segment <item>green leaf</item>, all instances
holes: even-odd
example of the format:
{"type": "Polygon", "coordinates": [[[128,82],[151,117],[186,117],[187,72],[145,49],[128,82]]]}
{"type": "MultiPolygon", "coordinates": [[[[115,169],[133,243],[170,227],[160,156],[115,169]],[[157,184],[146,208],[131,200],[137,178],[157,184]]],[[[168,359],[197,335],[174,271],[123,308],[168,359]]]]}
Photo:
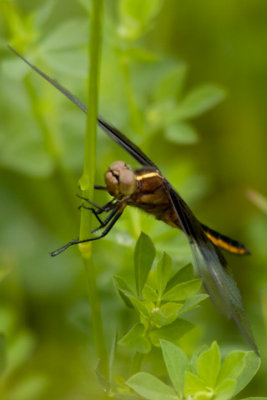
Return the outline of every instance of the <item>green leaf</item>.
{"type": "Polygon", "coordinates": [[[244,360],[246,352],[244,351],[234,351],[227,355],[222,364],[221,370],[219,376],[218,383],[222,382],[227,379],[237,379],[237,378],[241,373],[244,367],[244,360]]]}
{"type": "Polygon", "coordinates": [[[150,352],[151,348],[151,345],[148,339],[144,336],[145,332],[145,328],[142,324],[138,323],[133,326],[123,337],[119,342],[120,345],[127,347],[135,351],[135,352],[146,353],[150,352]]]}
{"type": "Polygon", "coordinates": [[[10,388],[8,392],[8,397],[11,399],[21,400],[38,399],[44,392],[48,384],[46,377],[39,375],[32,375],[29,377],[25,377],[10,388]]]}
{"type": "Polygon", "coordinates": [[[174,121],[169,124],[168,125],[165,129],[165,136],[167,140],[173,143],[185,145],[193,144],[197,143],[199,139],[198,136],[197,132],[194,127],[190,124],[185,122],[178,121],[174,121]]]}
{"type": "Polygon", "coordinates": [[[145,372],[141,372],[132,376],[126,383],[134,390],[140,395],[146,399],[151,400],[178,400],[173,389],[168,386],[157,378],[150,374],[145,372]]]}
{"type": "Polygon", "coordinates": [[[49,34],[45,38],[42,42],[40,48],[44,52],[54,52],[58,51],[75,49],[79,46],[87,45],[88,41],[88,32],[89,28],[87,19],[83,19],[78,19],[68,20],[60,25],[56,25],[56,29],[49,34]]]}
{"type": "Polygon", "coordinates": [[[143,289],[142,294],[142,295],[145,300],[154,302],[157,301],[159,296],[157,292],[154,288],[147,284],[146,283],[143,289]]]}
{"type": "Polygon", "coordinates": [[[216,398],[216,400],[230,400],[234,394],[236,385],[236,381],[233,379],[226,379],[226,380],[215,388],[216,398]]]}
{"type": "Polygon", "coordinates": [[[128,293],[133,294],[126,283],[122,277],[118,276],[114,276],[113,279],[115,286],[122,300],[123,300],[127,307],[132,308],[133,308],[133,306],[131,302],[125,294],[124,291],[128,293]]]}
{"type": "Polygon", "coordinates": [[[190,92],[189,92],[181,102],[178,109],[176,113],[176,118],[180,120],[196,117],[204,113],[214,107],[224,99],[225,95],[225,91],[221,88],[217,86],[208,84],[197,87],[190,92]]]}
{"type": "Polygon", "coordinates": [[[250,382],[257,372],[260,366],[261,362],[260,358],[256,353],[252,351],[247,351],[243,360],[244,362],[244,368],[243,368],[241,373],[237,378],[236,389],[234,394],[236,395],[237,394],[247,386],[249,382],[250,382]]]}
{"type": "Polygon", "coordinates": [[[181,399],[183,396],[184,384],[184,380],[185,372],[188,367],[189,362],[185,353],[177,346],[170,342],[163,340],[160,341],[163,354],[164,361],[170,378],[173,385],[179,395],[181,399]]]}
{"type": "Polygon", "coordinates": [[[111,387],[111,383],[113,380],[114,362],[116,351],[118,339],[118,337],[117,330],[114,335],[113,340],[111,346],[109,358],[109,383],[111,387]]]}
{"type": "Polygon", "coordinates": [[[167,99],[172,98],[177,98],[179,95],[183,86],[185,79],[186,72],[187,68],[185,63],[180,63],[174,67],[172,67],[169,71],[165,72],[162,78],[159,82],[155,89],[153,97],[155,101],[160,102],[167,99]]]}
{"type": "Polygon", "coordinates": [[[3,373],[6,367],[6,347],[5,338],[3,334],[0,334],[0,376],[3,373]]]}
{"type": "Polygon", "coordinates": [[[215,388],[221,365],[221,358],[219,346],[216,342],[213,342],[210,348],[202,353],[198,358],[197,365],[198,373],[201,379],[211,388],[215,388]]]}
{"type": "MultiPolygon", "coordinates": [[[[23,79],[29,72],[29,70],[28,66],[21,62],[21,60],[14,58],[16,59],[8,59],[4,60],[1,62],[2,66],[2,73],[4,74],[10,79],[18,80],[18,81],[23,79]]],[[[32,58],[30,55],[26,58],[30,60],[29,61],[33,62],[32,58]]]]}
{"type": "Polygon", "coordinates": [[[33,350],[35,343],[34,339],[31,334],[30,334],[26,332],[21,332],[12,343],[13,344],[9,346],[8,361],[7,370],[9,374],[22,365],[23,365],[30,356],[33,350]]]}
{"type": "Polygon", "coordinates": [[[193,272],[193,268],[192,264],[187,264],[187,265],[183,267],[175,273],[169,281],[166,288],[168,290],[172,288],[178,284],[179,283],[181,283],[185,281],[192,280],[194,275],[193,272]]]}
{"type": "Polygon", "coordinates": [[[180,316],[181,315],[189,311],[197,306],[198,306],[198,304],[208,298],[209,298],[209,295],[205,294],[197,294],[187,299],[186,300],[183,305],[178,315],[180,316]]]}
{"type": "Polygon", "coordinates": [[[5,142],[4,150],[1,151],[0,156],[0,164],[11,169],[30,176],[37,177],[47,177],[52,173],[53,169],[53,162],[51,158],[47,153],[45,149],[41,139],[29,137],[21,135],[5,142]]]}
{"type": "Polygon", "coordinates": [[[86,53],[79,51],[79,48],[77,46],[76,50],[71,50],[67,49],[62,51],[48,51],[43,54],[43,58],[50,69],[59,73],[63,73],[69,75],[70,77],[81,78],[87,78],[86,71],[87,62],[86,53]]]}
{"type": "Polygon", "coordinates": [[[155,17],[160,10],[162,4],[162,0],[120,0],[119,9],[121,21],[118,31],[119,35],[125,39],[132,40],[136,39],[139,36],[145,31],[151,19],[155,17]]]}
{"type": "Polygon", "coordinates": [[[83,8],[88,14],[90,17],[91,11],[91,4],[86,0],[78,0],[78,1],[83,8]]]}
{"type": "Polygon", "coordinates": [[[259,357],[252,351],[247,352],[243,351],[233,351],[226,357],[222,365],[219,377],[218,383],[220,383],[227,379],[232,379],[236,380],[236,386],[235,395],[241,391],[250,381],[256,373],[259,368],[261,362],[259,357]]]}
{"type": "Polygon", "coordinates": [[[193,280],[181,283],[178,284],[166,292],[164,294],[162,298],[163,300],[168,301],[181,301],[191,297],[192,296],[198,291],[201,286],[202,283],[200,279],[195,279],[193,280]]]}
{"type": "Polygon", "coordinates": [[[194,374],[186,370],[185,375],[185,384],[184,393],[186,397],[195,399],[196,400],[207,400],[213,398],[214,394],[213,388],[209,388],[203,380],[194,374]]]}
{"type": "Polygon", "coordinates": [[[123,393],[116,393],[116,400],[140,400],[140,396],[136,394],[132,393],[127,394],[123,393]]]}
{"type": "Polygon", "coordinates": [[[156,307],[152,310],[151,321],[155,323],[157,325],[162,326],[171,324],[177,318],[177,314],[180,309],[182,308],[182,304],[176,303],[170,303],[170,302],[165,304],[160,307],[156,307]]]}
{"type": "Polygon", "coordinates": [[[150,318],[151,313],[153,308],[154,308],[154,304],[152,302],[146,301],[140,299],[134,295],[123,290],[123,294],[128,298],[134,307],[142,316],[146,318],[150,318]]]}
{"type": "Polygon", "coordinates": [[[157,61],[158,58],[156,54],[143,48],[134,46],[136,47],[126,47],[128,48],[123,47],[123,48],[119,50],[122,58],[124,59],[133,61],[144,62],[153,62],[157,61]]]}
{"type": "Polygon", "coordinates": [[[43,26],[49,19],[52,13],[55,3],[53,0],[48,0],[50,1],[47,1],[42,5],[38,7],[35,17],[37,26],[43,26]]]}
{"type": "Polygon", "coordinates": [[[97,365],[95,369],[95,373],[99,383],[104,391],[107,392],[111,389],[110,381],[108,380],[107,380],[106,376],[103,375],[103,370],[104,366],[102,361],[101,363],[101,360],[98,360],[97,365]]]}
{"type": "Polygon", "coordinates": [[[165,289],[172,272],[172,261],[170,257],[164,252],[162,256],[157,265],[156,269],[157,287],[159,294],[160,298],[161,297],[165,289]]]}
{"type": "Polygon", "coordinates": [[[136,286],[137,294],[140,295],[145,284],[155,256],[155,248],[151,240],[147,235],[142,232],[139,237],[136,244],[134,257],[135,273],[136,286]]]}
{"type": "Polygon", "coordinates": [[[173,119],[175,111],[176,104],[174,100],[170,99],[166,99],[166,100],[152,104],[153,105],[149,107],[146,112],[147,121],[147,125],[154,130],[164,129],[167,126],[173,121],[173,119]]]}
{"type": "Polygon", "coordinates": [[[182,336],[183,336],[192,329],[194,325],[188,321],[182,319],[178,319],[171,324],[160,328],[151,330],[149,334],[149,336],[152,342],[155,346],[159,346],[160,344],[159,340],[163,339],[171,342],[177,344],[182,336]]]}
{"type": "Polygon", "coordinates": [[[251,397],[242,399],[240,400],[267,400],[267,397],[251,397]]]}

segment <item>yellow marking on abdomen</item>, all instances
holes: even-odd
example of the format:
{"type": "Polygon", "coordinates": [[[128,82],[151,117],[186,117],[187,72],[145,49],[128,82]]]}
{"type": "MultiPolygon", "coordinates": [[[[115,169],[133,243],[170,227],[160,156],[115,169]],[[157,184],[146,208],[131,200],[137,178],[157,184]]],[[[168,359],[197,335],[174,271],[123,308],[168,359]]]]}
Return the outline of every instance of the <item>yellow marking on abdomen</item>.
{"type": "Polygon", "coordinates": [[[209,233],[205,231],[204,231],[206,236],[211,240],[213,244],[226,250],[232,253],[239,254],[246,254],[247,252],[245,249],[241,248],[238,247],[232,244],[228,243],[222,239],[221,238],[217,238],[213,236],[209,233]]]}
{"type": "Polygon", "coordinates": [[[160,177],[162,176],[158,173],[156,172],[147,172],[149,173],[145,173],[140,175],[136,175],[136,181],[137,179],[139,181],[147,178],[160,177]]]}

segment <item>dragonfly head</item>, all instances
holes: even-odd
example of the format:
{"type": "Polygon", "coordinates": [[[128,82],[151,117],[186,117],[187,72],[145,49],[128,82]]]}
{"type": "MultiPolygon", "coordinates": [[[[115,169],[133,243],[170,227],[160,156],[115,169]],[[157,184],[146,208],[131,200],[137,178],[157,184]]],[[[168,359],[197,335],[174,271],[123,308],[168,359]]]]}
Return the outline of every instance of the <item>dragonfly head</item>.
{"type": "Polygon", "coordinates": [[[136,186],[136,178],[134,172],[122,161],[114,161],[110,166],[108,170],[105,175],[105,180],[108,191],[111,195],[116,197],[120,195],[128,196],[134,193],[136,186]]]}

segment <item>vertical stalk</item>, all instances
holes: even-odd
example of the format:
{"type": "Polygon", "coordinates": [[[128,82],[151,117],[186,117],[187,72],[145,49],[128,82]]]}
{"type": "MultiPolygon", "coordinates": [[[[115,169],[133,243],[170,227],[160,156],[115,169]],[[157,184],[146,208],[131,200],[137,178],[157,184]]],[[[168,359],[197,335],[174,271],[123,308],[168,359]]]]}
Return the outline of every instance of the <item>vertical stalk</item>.
{"type": "MultiPolygon", "coordinates": [[[[86,123],[85,142],[84,159],[83,172],[79,182],[80,187],[82,191],[82,195],[93,200],[94,189],[95,171],[96,139],[97,128],[98,94],[99,73],[100,65],[101,43],[102,14],[103,0],[91,0],[92,7],[91,16],[89,48],[89,63],[88,96],[88,109],[86,123]]],[[[90,236],[91,226],[91,220],[92,214],[87,212],[84,208],[81,211],[80,240],[86,239],[90,236]]],[[[79,246],[81,252],[84,257],[90,258],[91,254],[91,243],[89,242],[79,246]]]]}
{"type": "MultiPolygon", "coordinates": [[[[83,197],[89,198],[93,201],[93,197],[95,174],[95,165],[97,122],[98,108],[98,90],[100,66],[101,44],[102,15],[103,5],[103,0],[92,0],[89,48],[89,61],[88,100],[89,107],[88,108],[86,123],[84,159],[83,172],[79,182],[83,197]]],[[[91,256],[92,243],[90,242],[78,245],[83,259],[87,279],[88,291],[88,298],[90,306],[92,327],[97,356],[100,360],[100,366],[101,372],[107,379],[108,375],[108,359],[104,335],[99,294],[97,289],[95,269],[93,260],[91,256]]],[[[80,240],[88,239],[91,235],[91,213],[84,209],[81,209],[80,240]]]]}

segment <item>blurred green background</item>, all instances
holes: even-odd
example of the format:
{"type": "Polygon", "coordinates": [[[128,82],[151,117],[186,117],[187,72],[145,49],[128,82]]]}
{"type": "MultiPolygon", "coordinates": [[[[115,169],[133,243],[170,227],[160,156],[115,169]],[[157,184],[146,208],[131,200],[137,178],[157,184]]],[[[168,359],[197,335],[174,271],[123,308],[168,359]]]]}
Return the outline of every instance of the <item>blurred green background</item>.
{"type": "MultiPolygon", "coordinates": [[[[245,394],[266,396],[267,352],[266,332],[267,326],[267,231],[266,152],[267,148],[266,121],[267,87],[267,4],[265,0],[223,1],[202,0],[163,1],[147,23],[132,26],[119,8],[119,1],[105,0],[100,100],[100,114],[120,129],[145,151],[165,174],[202,222],[246,244],[253,254],[243,259],[229,255],[228,259],[240,288],[262,358],[262,367],[245,394]],[[183,98],[197,87],[210,91],[210,103],[191,115],[177,118],[183,98]]],[[[76,237],[79,229],[78,192],[77,181],[82,171],[85,116],[46,82],[37,76],[7,49],[8,43],[86,102],[88,17],[86,1],[32,1],[0,1],[0,171],[1,182],[0,237],[0,331],[6,335],[8,363],[0,388],[1,399],[78,399],[101,398],[101,391],[94,374],[96,362],[90,324],[90,313],[87,300],[85,275],[77,249],[72,248],[57,258],[51,259],[48,252],[76,237]]],[[[158,251],[166,250],[177,263],[189,262],[191,255],[184,235],[134,210],[128,210],[107,238],[94,244],[94,253],[103,313],[105,333],[109,346],[116,328],[120,337],[135,319],[117,296],[112,280],[114,273],[131,278],[133,267],[133,248],[141,229],[150,235],[158,251]]],[[[198,325],[185,345],[189,354],[215,338],[224,349],[245,345],[233,323],[217,313],[212,304],[208,300],[194,316],[198,325]]],[[[103,133],[99,131],[97,154],[97,184],[103,184],[103,174],[112,161],[122,159],[135,166],[132,160],[103,133]]],[[[119,375],[127,366],[127,356],[122,352],[118,355],[117,366],[119,375]]],[[[95,199],[103,205],[109,197],[99,192],[95,199]]]]}

